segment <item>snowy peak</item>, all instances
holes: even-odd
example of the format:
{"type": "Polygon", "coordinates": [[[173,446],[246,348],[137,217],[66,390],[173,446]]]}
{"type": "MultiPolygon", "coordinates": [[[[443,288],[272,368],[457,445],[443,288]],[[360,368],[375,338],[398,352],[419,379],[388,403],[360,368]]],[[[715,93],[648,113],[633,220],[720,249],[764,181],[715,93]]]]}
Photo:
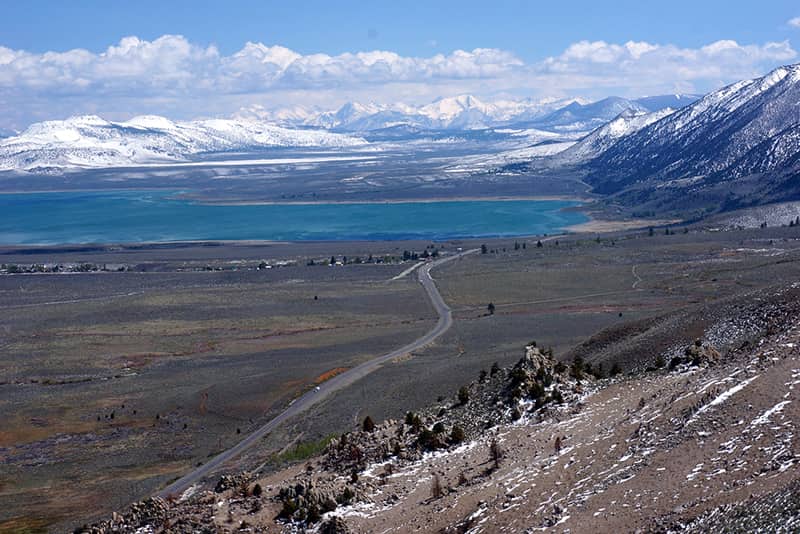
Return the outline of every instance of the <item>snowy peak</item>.
{"type": "Polygon", "coordinates": [[[111,122],[95,116],[79,116],[60,121],[48,121],[32,125],[20,135],[0,140],[0,170],[28,170],[41,168],[134,166],[144,164],[186,161],[199,154],[233,151],[251,151],[274,147],[339,147],[365,144],[364,139],[322,131],[293,130],[251,120],[215,119],[184,122],[174,122],[160,116],[139,116],[125,122],[111,122]]]}
{"type": "Polygon", "coordinates": [[[387,104],[348,102],[336,109],[327,111],[311,110],[302,107],[268,110],[258,105],[242,109],[235,115],[239,118],[254,118],[271,121],[284,125],[322,128],[347,132],[365,132],[400,126],[429,130],[467,130],[509,126],[524,128],[534,128],[562,132],[587,132],[612,119],[625,110],[633,110],[639,112],[657,111],[666,107],[679,108],[694,101],[696,97],[684,95],[655,96],[633,101],[617,97],[612,97],[596,102],[577,98],[567,99],[545,99],[499,100],[488,102],[467,93],[458,96],[438,98],[431,103],[419,106],[397,103],[387,104]]]}
{"type": "Polygon", "coordinates": [[[476,111],[482,114],[489,115],[494,109],[485,104],[475,97],[471,95],[460,95],[455,97],[445,98],[438,99],[432,103],[420,108],[419,112],[423,115],[435,120],[444,121],[448,121],[467,111],[476,111]]]}
{"type": "Polygon", "coordinates": [[[641,113],[649,111],[646,107],[633,101],[618,97],[610,97],[599,101],[587,104],[583,104],[579,102],[573,102],[547,115],[538,121],[539,127],[561,131],[587,131],[592,130],[613,119],[623,112],[630,111],[641,113]]]}
{"type": "Polygon", "coordinates": [[[164,117],[152,115],[141,115],[133,118],[121,124],[131,127],[147,129],[174,130],[175,128],[175,123],[164,117]]]}

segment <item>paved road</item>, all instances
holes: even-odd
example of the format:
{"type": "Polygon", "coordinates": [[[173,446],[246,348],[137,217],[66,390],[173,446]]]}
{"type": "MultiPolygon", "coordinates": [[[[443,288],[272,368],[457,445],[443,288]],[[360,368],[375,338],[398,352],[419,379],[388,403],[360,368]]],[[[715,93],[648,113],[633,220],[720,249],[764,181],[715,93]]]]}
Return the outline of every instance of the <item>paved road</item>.
{"type": "Polygon", "coordinates": [[[430,300],[439,317],[434,328],[418,339],[396,350],[365,362],[336,376],[320,385],[318,390],[311,390],[296,400],[283,412],[250,434],[235,446],[221,453],[206,463],[180,478],[159,492],[159,496],[179,495],[227,462],[235,458],[256,444],[265,436],[286,420],[308,409],[318,402],[328,397],[333,393],[350,385],[381,367],[384,363],[426,346],[447,331],[452,326],[452,317],[450,309],[441,296],[430,273],[433,268],[480,250],[472,249],[428,263],[418,269],[418,279],[427,293],[430,300]]]}

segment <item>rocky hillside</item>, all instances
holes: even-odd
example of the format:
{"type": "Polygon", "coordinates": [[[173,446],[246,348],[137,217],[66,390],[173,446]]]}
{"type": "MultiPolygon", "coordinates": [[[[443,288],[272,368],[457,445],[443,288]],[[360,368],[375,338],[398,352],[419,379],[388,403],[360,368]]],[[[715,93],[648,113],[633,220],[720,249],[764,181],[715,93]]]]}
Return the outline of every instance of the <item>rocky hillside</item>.
{"type": "MultiPolygon", "coordinates": [[[[474,382],[421,413],[409,413],[402,421],[364,422],[361,428],[331,440],[321,456],[275,473],[245,473],[223,476],[213,489],[195,488],[171,502],[151,499],[84,532],[303,532],[518,532],[538,530],[561,532],[612,531],[695,532],[722,531],[795,531],[800,520],[800,506],[796,497],[800,459],[795,426],[800,416],[800,287],[796,284],[751,296],[749,306],[728,305],[702,327],[697,340],[687,331],[680,346],[646,356],[656,362],[643,371],[608,375],[579,357],[566,364],[558,362],[549,352],[530,345],[518,363],[509,369],[491,368],[474,382]]],[[[640,335],[659,325],[639,325],[640,335]]]]}

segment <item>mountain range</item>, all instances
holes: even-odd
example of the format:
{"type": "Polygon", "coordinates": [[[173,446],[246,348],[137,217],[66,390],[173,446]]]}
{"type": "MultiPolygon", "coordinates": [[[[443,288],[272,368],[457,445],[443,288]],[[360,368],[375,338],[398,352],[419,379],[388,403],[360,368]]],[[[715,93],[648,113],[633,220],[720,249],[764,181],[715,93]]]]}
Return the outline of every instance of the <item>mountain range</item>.
{"type": "Polygon", "coordinates": [[[26,170],[31,171],[77,167],[114,167],[187,161],[193,157],[206,153],[261,150],[273,147],[349,147],[366,144],[362,138],[324,131],[289,129],[256,121],[219,119],[184,122],[174,122],[160,116],[139,116],[125,122],[112,122],[92,115],[74,117],[60,121],[48,121],[34,124],[17,136],[0,140],[0,170],[26,170]]]}
{"type": "Polygon", "coordinates": [[[440,99],[423,107],[350,103],[333,112],[309,113],[298,107],[274,113],[257,109],[238,118],[175,122],[156,116],[140,116],[125,122],[111,122],[92,115],[34,124],[18,135],[0,140],[0,169],[38,171],[71,167],[117,167],[192,160],[211,153],[250,152],[276,147],[358,147],[367,144],[364,138],[393,140],[392,136],[377,137],[374,132],[395,130],[411,139],[425,139],[438,130],[441,141],[451,143],[480,135],[483,155],[494,149],[498,157],[482,157],[490,167],[501,161],[500,172],[524,173],[539,168],[556,174],[562,169],[579,175],[596,193],[624,206],[653,208],[645,211],[684,211],[687,206],[702,206],[713,211],[800,198],[800,64],[777,68],[763,77],[734,83],[700,98],[684,95],[650,97],[633,100],[611,97],[596,102],[568,101],[507,101],[487,103],[468,95],[440,99]],[[283,126],[266,122],[268,114],[283,126]]]}
{"type": "MultiPolygon", "coordinates": [[[[78,116],[59,121],[49,121],[33,124],[21,133],[10,132],[0,133],[0,170],[49,170],[65,168],[116,167],[188,161],[202,154],[212,153],[257,151],[272,147],[340,147],[364,144],[363,134],[380,131],[403,136],[418,136],[430,131],[463,132],[505,126],[559,133],[572,140],[624,113],[639,114],[661,109],[669,103],[676,107],[697,97],[684,95],[674,95],[631,100],[613,97],[592,103],[578,100],[509,100],[486,103],[471,95],[443,98],[423,106],[363,104],[351,102],[334,111],[312,113],[299,106],[269,112],[257,107],[239,113],[236,119],[218,119],[176,122],[157,116],[139,116],[124,122],[111,122],[96,116],[78,116]]],[[[369,138],[381,139],[377,133],[369,138]]]]}
{"type": "Polygon", "coordinates": [[[545,130],[570,132],[589,131],[600,126],[625,111],[650,112],[668,108],[678,109],[697,100],[697,95],[665,95],[631,100],[618,97],[611,97],[595,102],[589,102],[581,99],[509,100],[485,102],[471,95],[461,95],[453,97],[441,98],[422,106],[411,106],[399,103],[386,105],[371,103],[349,102],[332,111],[307,110],[299,107],[269,111],[258,106],[240,111],[239,116],[269,121],[292,127],[314,127],[346,132],[366,132],[403,125],[430,130],[468,130],[507,126],[531,127],[545,130]]]}

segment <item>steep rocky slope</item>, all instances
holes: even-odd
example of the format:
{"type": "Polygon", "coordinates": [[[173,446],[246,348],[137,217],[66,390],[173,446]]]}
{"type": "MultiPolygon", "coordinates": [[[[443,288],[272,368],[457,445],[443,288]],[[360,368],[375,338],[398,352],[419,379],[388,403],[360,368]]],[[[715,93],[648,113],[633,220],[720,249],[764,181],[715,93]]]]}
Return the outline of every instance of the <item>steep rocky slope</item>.
{"type": "Polygon", "coordinates": [[[629,204],[640,204],[658,197],[668,203],[686,202],[698,197],[725,201],[725,208],[797,198],[800,193],[800,82],[800,65],[790,65],[775,70],[761,78],[739,82],[709,94],[698,101],[618,141],[588,164],[588,181],[597,193],[608,194],[622,193],[621,200],[629,204]]]}

